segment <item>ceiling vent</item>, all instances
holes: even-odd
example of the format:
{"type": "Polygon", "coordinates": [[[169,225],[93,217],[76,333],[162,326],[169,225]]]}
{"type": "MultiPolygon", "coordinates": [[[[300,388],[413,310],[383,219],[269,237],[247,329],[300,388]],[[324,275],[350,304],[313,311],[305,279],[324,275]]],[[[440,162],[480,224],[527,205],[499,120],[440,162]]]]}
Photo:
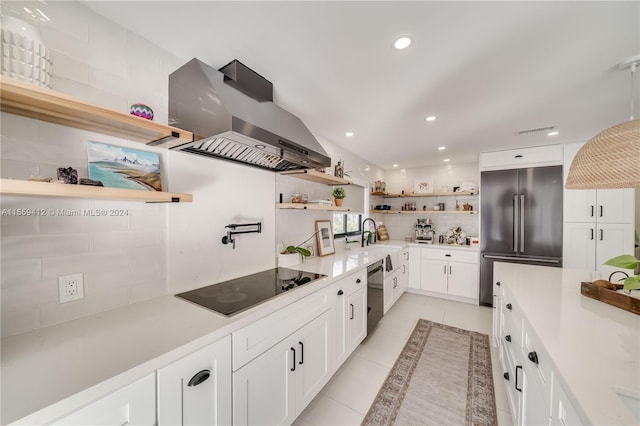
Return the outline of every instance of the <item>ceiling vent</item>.
{"type": "Polygon", "coordinates": [[[549,132],[555,129],[555,126],[549,126],[547,127],[535,128],[531,129],[523,130],[516,132],[516,135],[523,135],[541,132],[549,132]]]}

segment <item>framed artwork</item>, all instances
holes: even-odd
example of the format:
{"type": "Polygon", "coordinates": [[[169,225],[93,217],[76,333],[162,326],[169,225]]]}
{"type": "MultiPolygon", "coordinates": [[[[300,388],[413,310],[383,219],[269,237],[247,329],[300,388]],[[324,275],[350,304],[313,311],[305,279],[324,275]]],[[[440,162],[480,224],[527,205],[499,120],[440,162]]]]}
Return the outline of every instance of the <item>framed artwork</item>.
{"type": "Polygon", "coordinates": [[[124,147],[106,144],[92,141],[87,143],[89,179],[101,181],[105,187],[157,191],[162,191],[159,155],[153,152],[141,151],[124,147]]]}
{"type": "Polygon", "coordinates": [[[420,194],[433,193],[433,176],[427,177],[420,177],[414,179],[414,194],[420,194]]]}
{"type": "Polygon", "coordinates": [[[318,249],[318,256],[324,256],[335,253],[332,222],[329,220],[319,220],[315,222],[317,234],[316,234],[318,249]]]}

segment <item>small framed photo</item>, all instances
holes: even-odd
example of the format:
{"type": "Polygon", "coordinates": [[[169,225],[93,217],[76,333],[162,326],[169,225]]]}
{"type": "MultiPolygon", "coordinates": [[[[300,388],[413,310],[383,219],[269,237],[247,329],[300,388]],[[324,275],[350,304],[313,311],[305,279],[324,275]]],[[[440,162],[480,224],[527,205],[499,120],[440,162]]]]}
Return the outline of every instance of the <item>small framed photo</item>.
{"type": "Polygon", "coordinates": [[[420,194],[433,193],[433,176],[427,177],[420,177],[414,179],[414,194],[420,194]]]}
{"type": "Polygon", "coordinates": [[[318,249],[318,256],[324,256],[329,255],[335,253],[335,249],[334,244],[332,222],[329,220],[319,220],[315,222],[317,234],[316,234],[318,249]]]}

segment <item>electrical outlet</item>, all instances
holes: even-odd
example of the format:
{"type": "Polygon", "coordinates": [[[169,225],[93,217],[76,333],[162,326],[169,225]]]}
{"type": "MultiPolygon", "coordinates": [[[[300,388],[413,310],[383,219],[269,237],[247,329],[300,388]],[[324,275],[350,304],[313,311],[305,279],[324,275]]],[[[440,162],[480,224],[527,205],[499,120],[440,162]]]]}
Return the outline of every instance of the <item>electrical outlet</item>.
{"type": "Polygon", "coordinates": [[[59,277],[59,299],[60,303],[64,303],[84,298],[83,275],[82,273],[77,273],[75,274],[65,275],[59,277]]]}

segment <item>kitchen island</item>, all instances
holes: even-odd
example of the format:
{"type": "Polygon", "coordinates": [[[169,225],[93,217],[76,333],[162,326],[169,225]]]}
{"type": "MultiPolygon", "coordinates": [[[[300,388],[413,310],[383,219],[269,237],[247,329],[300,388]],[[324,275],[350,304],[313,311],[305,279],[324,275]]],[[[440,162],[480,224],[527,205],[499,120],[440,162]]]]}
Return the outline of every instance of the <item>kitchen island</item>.
{"type": "Polygon", "coordinates": [[[516,421],[529,424],[533,418],[550,419],[552,424],[572,423],[622,425],[637,425],[640,421],[640,339],[640,316],[631,313],[581,295],[580,289],[581,281],[591,281],[591,273],[578,270],[495,262],[494,293],[497,297],[494,324],[495,343],[500,349],[504,371],[517,377],[504,376],[508,380],[507,393],[513,404],[513,414],[516,421]]]}

